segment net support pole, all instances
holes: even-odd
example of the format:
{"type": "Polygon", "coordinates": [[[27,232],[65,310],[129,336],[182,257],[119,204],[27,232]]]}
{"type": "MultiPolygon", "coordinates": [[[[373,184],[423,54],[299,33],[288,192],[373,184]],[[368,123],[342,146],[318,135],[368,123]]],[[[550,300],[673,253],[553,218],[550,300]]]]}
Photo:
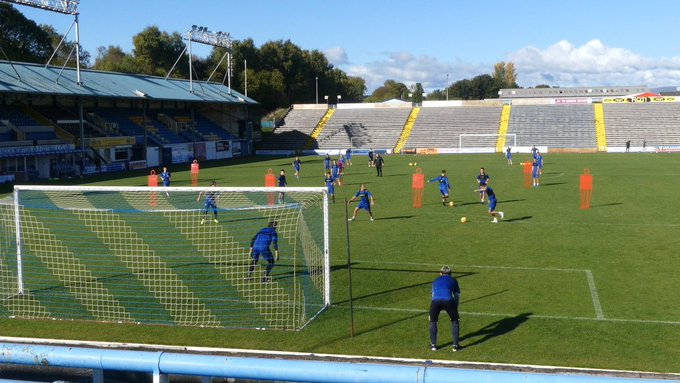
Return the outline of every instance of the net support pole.
{"type": "MultiPolygon", "coordinates": [[[[352,287],[351,259],[350,252],[350,244],[349,225],[348,202],[346,196],[344,200],[345,210],[346,239],[347,257],[348,283],[348,293],[349,315],[349,319],[350,337],[354,337],[353,305],[352,296],[353,296],[352,287]]],[[[329,270],[328,266],[326,269],[329,270]]]]}
{"type": "Polygon", "coordinates": [[[19,294],[23,294],[24,290],[23,281],[22,252],[21,245],[21,226],[19,204],[19,192],[16,188],[14,191],[14,200],[15,222],[16,243],[17,259],[17,288],[19,294]]]}
{"type": "Polygon", "coordinates": [[[324,191],[322,199],[323,207],[323,213],[324,217],[323,221],[324,227],[323,233],[324,239],[324,303],[326,307],[330,306],[331,302],[330,293],[330,254],[329,219],[329,200],[327,191],[324,191]]]}

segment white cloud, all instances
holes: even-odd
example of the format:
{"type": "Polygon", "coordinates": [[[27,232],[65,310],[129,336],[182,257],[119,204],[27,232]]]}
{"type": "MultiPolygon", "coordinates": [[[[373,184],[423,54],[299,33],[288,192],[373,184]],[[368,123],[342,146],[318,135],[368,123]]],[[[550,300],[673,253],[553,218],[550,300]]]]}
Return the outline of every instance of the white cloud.
{"type": "Polygon", "coordinates": [[[452,63],[446,63],[429,56],[414,56],[407,52],[390,52],[385,54],[385,59],[367,63],[350,65],[345,69],[349,75],[361,77],[365,79],[369,94],[378,87],[382,86],[385,81],[391,79],[409,86],[420,82],[427,91],[446,88],[447,74],[449,83],[465,78],[469,78],[484,73],[490,72],[492,65],[471,64],[462,62],[452,63]]]}
{"type": "MultiPolygon", "coordinates": [[[[680,85],[680,57],[664,58],[649,58],[620,47],[609,47],[596,38],[580,46],[576,46],[569,41],[563,40],[543,49],[531,46],[524,47],[496,61],[514,61],[518,76],[517,81],[520,86],[527,87],[543,84],[562,87],[581,86],[646,85],[652,87],[668,85],[680,85]]],[[[342,48],[334,48],[343,53],[345,64],[343,69],[349,74],[365,78],[369,94],[389,79],[404,83],[408,86],[420,82],[426,90],[443,89],[446,85],[446,75],[449,74],[449,83],[483,74],[491,74],[494,63],[474,63],[459,61],[451,63],[443,62],[431,56],[415,56],[408,52],[383,52],[384,59],[366,63],[348,63],[346,54],[342,48]]],[[[328,56],[331,62],[338,64],[328,56]]]]}
{"type": "Polygon", "coordinates": [[[336,47],[330,48],[324,51],[324,53],[329,62],[335,66],[347,64],[348,62],[348,57],[346,52],[343,47],[336,47]]]}
{"type": "Polygon", "coordinates": [[[544,83],[555,86],[641,85],[647,85],[651,87],[666,85],[672,85],[680,83],[680,57],[656,59],[642,56],[623,48],[607,46],[596,38],[580,46],[576,46],[565,40],[560,41],[544,49],[528,46],[508,55],[508,60],[515,63],[518,74],[518,83],[523,86],[532,86],[544,83]]]}

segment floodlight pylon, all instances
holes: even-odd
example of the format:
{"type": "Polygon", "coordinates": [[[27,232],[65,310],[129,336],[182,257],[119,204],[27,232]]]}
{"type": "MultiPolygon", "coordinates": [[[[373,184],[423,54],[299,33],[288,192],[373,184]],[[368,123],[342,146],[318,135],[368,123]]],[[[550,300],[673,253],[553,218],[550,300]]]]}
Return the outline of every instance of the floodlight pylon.
{"type": "MultiPolygon", "coordinates": [[[[193,77],[192,54],[192,42],[195,42],[216,47],[222,47],[226,49],[229,64],[231,61],[232,41],[230,34],[227,32],[217,31],[219,32],[210,31],[207,27],[203,26],[192,25],[191,29],[187,31],[187,35],[184,39],[188,41],[189,59],[189,91],[193,93],[193,77]]],[[[228,80],[228,90],[231,95],[231,66],[228,65],[227,71],[229,72],[227,76],[228,80]]],[[[222,62],[224,58],[222,58],[217,65],[213,73],[222,62]]],[[[208,80],[212,77],[212,73],[210,77],[208,80]]]]}
{"type": "MultiPolygon", "coordinates": [[[[62,42],[75,24],[76,42],[76,77],[77,75],[76,84],[78,85],[82,85],[80,69],[79,25],[78,20],[79,13],[77,8],[80,0],[0,0],[3,2],[17,4],[50,11],[74,16],[74,21],[69,30],[63,37],[62,42]]],[[[55,52],[61,44],[61,41],[55,52]]],[[[52,57],[50,57],[51,62],[52,57]]]]}

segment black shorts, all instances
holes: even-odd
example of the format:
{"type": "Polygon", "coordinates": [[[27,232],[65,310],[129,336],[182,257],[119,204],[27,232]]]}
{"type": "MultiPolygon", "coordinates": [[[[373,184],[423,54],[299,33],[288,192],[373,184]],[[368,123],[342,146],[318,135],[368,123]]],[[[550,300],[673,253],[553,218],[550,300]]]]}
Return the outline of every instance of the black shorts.
{"type": "Polygon", "coordinates": [[[456,321],[459,320],[459,316],[457,308],[457,304],[452,300],[433,300],[431,303],[429,313],[429,320],[432,322],[437,322],[439,315],[442,310],[446,311],[452,321],[456,321]]]}

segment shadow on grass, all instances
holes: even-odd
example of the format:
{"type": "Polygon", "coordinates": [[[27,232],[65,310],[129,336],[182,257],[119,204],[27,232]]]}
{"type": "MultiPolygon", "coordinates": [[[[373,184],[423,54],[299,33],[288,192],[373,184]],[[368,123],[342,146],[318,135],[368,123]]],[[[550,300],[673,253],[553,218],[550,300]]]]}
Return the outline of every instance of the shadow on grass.
{"type": "MultiPolygon", "coordinates": [[[[437,272],[432,270],[423,270],[382,268],[366,267],[360,267],[352,266],[352,271],[367,271],[390,272],[402,272],[411,274],[416,273],[424,273],[433,275],[433,279],[437,276],[437,272]]],[[[392,293],[432,284],[432,280],[429,280],[424,282],[398,287],[391,289],[372,293],[360,296],[354,296],[353,301],[392,293]]],[[[458,272],[453,274],[458,279],[472,275],[477,274],[476,272],[458,272]]],[[[350,300],[346,299],[346,300],[338,301],[333,304],[341,304],[346,303],[350,300]]]]}
{"type": "Polygon", "coordinates": [[[566,182],[555,182],[551,183],[541,183],[540,185],[541,187],[554,186],[559,185],[566,184],[566,182]]]}
{"type": "Polygon", "coordinates": [[[376,222],[378,220],[386,220],[405,219],[409,219],[414,217],[414,215],[405,215],[403,216],[384,217],[382,218],[375,218],[376,222]]]}
{"type": "Polygon", "coordinates": [[[594,208],[605,207],[612,206],[623,205],[623,203],[619,202],[615,202],[613,203],[608,203],[604,204],[592,205],[589,207],[594,208]]]}
{"type": "Polygon", "coordinates": [[[484,299],[489,297],[501,294],[506,292],[510,290],[509,289],[505,289],[499,291],[481,296],[477,297],[467,300],[460,302],[463,303],[467,303],[472,302],[478,300],[484,299]]]}
{"type": "MultiPolygon", "coordinates": [[[[425,285],[429,285],[433,282],[429,281],[425,281],[427,282],[418,283],[400,287],[392,289],[368,294],[361,296],[356,296],[352,298],[354,302],[358,300],[396,292],[413,288],[420,287],[425,285]]],[[[348,299],[338,301],[333,303],[337,305],[341,304],[348,303],[348,299]]],[[[358,268],[353,268],[354,271],[358,268]]]]}
{"type": "Polygon", "coordinates": [[[524,199],[511,199],[513,200],[508,200],[498,201],[498,203],[507,204],[505,203],[521,202],[526,200],[524,199]]]}
{"type": "Polygon", "coordinates": [[[420,313],[415,314],[386,323],[367,329],[360,331],[356,332],[355,335],[362,335],[373,331],[380,330],[384,328],[398,323],[403,322],[419,317],[428,315],[428,312],[424,311],[420,313]]]}
{"type": "Polygon", "coordinates": [[[522,216],[524,217],[520,217],[508,219],[504,219],[503,222],[509,222],[520,221],[527,220],[533,218],[533,216],[522,216]]]}
{"type": "Polygon", "coordinates": [[[529,319],[533,313],[523,313],[516,316],[501,319],[486,326],[472,333],[467,334],[461,337],[459,341],[476,339],[470,343],[465,345],[465,347],[470,347],[478,345],[499,336],[504,335],[513,331],[529,319]]]}

